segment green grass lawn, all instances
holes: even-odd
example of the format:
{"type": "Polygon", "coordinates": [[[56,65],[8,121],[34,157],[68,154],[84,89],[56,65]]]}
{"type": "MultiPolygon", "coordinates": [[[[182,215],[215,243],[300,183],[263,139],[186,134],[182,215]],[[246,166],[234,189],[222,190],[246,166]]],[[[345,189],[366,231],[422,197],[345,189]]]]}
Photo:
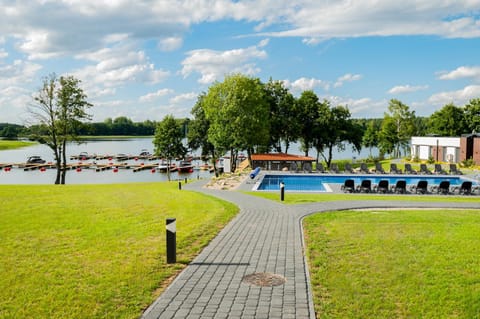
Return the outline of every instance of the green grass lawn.
{"type": "Polygon", "coordinates": [[[0,140],[0,151],[3,150],[17,149],[18,148],[29,146],[36,144],[35,142],[22,141],[12,140],[0,140]]]}
{"type": "MultiPolygon", "coordinates": [[[[317,193],[301,193],[285,192],[283,204],[295,204],[316,202],[350,200],[376,200],[399,201],[436,202],[455,202],[476,203],[480,202],[480,197],[477,195],[470,196],[436,195],[408,195],[380,194],[352,194],[323,193],[325,194],[317,193]]],[[[280,202],[280,192],[247,191],[247,194],[256,196],[280,202]]]]}
{"type": "Polygon", "coordinates": [[[351,211],[316,214],[308,217],[304,221],[307,249],[317,318],[480,318],[480,214],[478,210],[421,210],[417,211],[401,210],[373,210],[371,211],[351,211]]]}
{"type": "Polygon", "coordinates": [[[153,302],[170,278],[181,270],[218,232],[237,213],[237,208],[214,198],[184,190],[179,192],[177,183],[144,183],[140,184],[82,185],[34,185],[28,186],[0,185],[0,318],[138,318],[144,309],[153,302]],[[166,265],[165,236],[165,220],[169,217],[177,218],[177,264],[166,265]]]}

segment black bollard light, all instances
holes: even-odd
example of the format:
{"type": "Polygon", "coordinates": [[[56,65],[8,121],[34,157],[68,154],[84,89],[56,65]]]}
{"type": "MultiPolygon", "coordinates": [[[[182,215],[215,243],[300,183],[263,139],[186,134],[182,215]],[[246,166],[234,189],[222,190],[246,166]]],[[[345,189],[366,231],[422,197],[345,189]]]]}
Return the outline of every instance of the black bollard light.
{"type": "Polygon", "coordinates": [[[167,263],[176,263],[176,219],[174,218],[167,218],[166,221],[166,243],[167,263]]]}
{"type": "Polygon", "coordinates": [[[280,197],[281,201],[284,201],[285,184],[284,182],[283,182],[284,181],[280,182],[280,197]]]}
{"type": "Polygon", "coordinates": [[[186,176],[184,180],[185,184],[187,184],[187,178],[186,176]]]}
{"type": "Polygon", "coordinates": [[[181,190],[182,188],[182,186],[181,181],[178,181],[178,189],[181,190]]]}

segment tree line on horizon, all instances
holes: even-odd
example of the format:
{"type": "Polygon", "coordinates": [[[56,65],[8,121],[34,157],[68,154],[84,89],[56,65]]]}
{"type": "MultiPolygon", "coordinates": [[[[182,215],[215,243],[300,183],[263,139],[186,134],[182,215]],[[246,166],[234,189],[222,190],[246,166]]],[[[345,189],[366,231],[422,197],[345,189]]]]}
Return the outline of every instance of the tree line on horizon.
{"type": "MultiPolygon", "coordinates": [[[[235,168],[236,158],[239,152],[246,151],[249,158],[252,153],[275,151],[287,153],[291,143],[300,142],[306,157],[312,149],[317,151],[317,163],[320,157],[330,167],[334,147],[342,151],[348,143],[358,152],[363,147],[378,147],[381,157],[388,154],[393,157],[399,157],[408,153],[410,137],[431,134],[442,136],[457,136],[467,133],[478,132],[480,128],[480,99],[473,99],[462,108],[449,103],[429,117],[417,117],[409,106],[396,99],[390,100],[383,119],[353,119],[347,106],[333,105],[327,100],[322,100],[311,90],[303,91],[298,98],[294,97],[282,81],[275,81],[271,79],[265,84],[258,79],[240,74],[233,74],[225,78],[223,82],[216,82],[205,92],[200,94],[191,112],[193,119],[188,120],[188,147],[192,149],[201,149],[203,155],[207,155],[216,159],[228,152],[231,156],[231,167],[235,168]]],[[[157,125],[157,132],[164,122],[174,126],[173,117],[170,115],[157,125]]],[[[157,142],[167,137],[157,134],[154,138],[157,142]]],[[[183,131],[179,126],[177,135],[183,131]]],[[[162,153],[162,148],[158,147],[157,152],[162,153]]]]}
{"type": "MultiPolygon", "coordinates": [[[[68,130],[63,138],[73,140],[79,136],[126,136],[155,136],[154,145],[157,153],[161,155],[165,150],[157,143],[166,136],[158,136],[165,121],[171,126],[166,132],[174,132],[176,141],[188,138],[188,147],[192,150],[201,149],[203,154],[217,158],[230,151],[234,166],[236,154],[246,150],[249,157],[254,152],[287,152],[292,143],[300,142],[306,156],[313,149],[317,151],[317,162],[320,156],[330,166],[334,147],[342,151],[348,143],[358,152],[363,147],[378,147],[381,156],[388,155],[398,157],[407,153],[411,136],[421,136],[431,134],[439,136],[456,136],[480,131],[480,99],[472,99],[465,106],[459,107],[451,103],[446,105],[428,117],[418,117],[407,105],[396,99],[391,99],[383,118],[371,119],[353,119],[347,106],[333,105],[327,100],[321,100],[311,89],[303,92],[295,98],[282,81],[269,80],[266,84],[258,79],[240,74],[234,74],[226,77],[223,82],[217,82],[211,85],[207,92],[201,93],[191,111],[192,118],[175,119],[169,114],[161,122],[154,121],[134,122],[126,117],[108,118],[102,122],[90,122],[85,110],[92,105],[86,101],[86,96],[78,86],[81,82],[71,77],[49,78],[56,80],[50,83],[45,79],[43,87],[34,98],[38,105],[41,97],[50,94],[51,102],[61,101],[63,91],[66,95],[62,98],[70,104],[63,108],[78,111],[72,113],[68,130]],[[49,91],[51,83],[57,84],[58,92],[49,91]],[[77,101],[71,99],[77,93],[83,98],[77,101]]],[[[0,123],[0,136],[5,138],[28,137],[43,142],[41,137],[51,135],[51,122],[39,120],[28,126],[4,123],[0,123]]],[[[187,148],[176,148],[176,152],[187,153],[187,148]]],[[[57,108],[62,111],[61,102],[57,108]]],[[[57,110],[54,116],[61,116],[57,110]]],[[[178,157],[185,154],[174,154],[178,157]]]]}

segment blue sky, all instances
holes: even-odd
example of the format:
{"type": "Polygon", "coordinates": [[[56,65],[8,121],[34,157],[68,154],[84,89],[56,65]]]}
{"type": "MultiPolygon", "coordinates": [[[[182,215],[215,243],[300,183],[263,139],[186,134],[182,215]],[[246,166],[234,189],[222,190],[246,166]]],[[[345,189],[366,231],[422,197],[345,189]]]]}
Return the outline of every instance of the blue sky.
{"type": "Polygon", "coordinates": [[[283,81],[296,97],[304,90],[314,90],[321,99],[328,99],[335,105],[347,105],[355,118],[382,117],[391,98],[399,99],[418,115],[427,116],[450,102],[463,107],[471,98],[480,98],[480,0],[406,0],[402,1],[378,0],[266,0],[262,1],[194,0],[185,1],[69,0],[46,0],[12,1],[0,0],[0,122],[29,124],[28,108],[33,102],[32,95],[40,89],[42,78],[53,72],[59,75],[72,75],[80,79],[89,101],[95,105],[90,111],[94,121],[102,121],[108,117],[126,116],[135,121],[160,120],[169,113],[177,117],[187,117],[199,94],[207,90],[214,81],[222,81],[226,74],[238,72],[257,77],[266,82],[270,78],[283,81]]]}

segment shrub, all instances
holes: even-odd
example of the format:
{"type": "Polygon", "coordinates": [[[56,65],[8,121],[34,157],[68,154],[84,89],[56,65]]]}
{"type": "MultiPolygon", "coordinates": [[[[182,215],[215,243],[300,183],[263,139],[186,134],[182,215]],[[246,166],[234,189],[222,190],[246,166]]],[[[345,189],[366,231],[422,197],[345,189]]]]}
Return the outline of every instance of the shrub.
{"type": "Polygon", "coordinates": [[[461,163],[463,167],[471,167],[475,165],[475,163],[472,157],[469,157],[471,158],[462,161],[461,163]]]}

